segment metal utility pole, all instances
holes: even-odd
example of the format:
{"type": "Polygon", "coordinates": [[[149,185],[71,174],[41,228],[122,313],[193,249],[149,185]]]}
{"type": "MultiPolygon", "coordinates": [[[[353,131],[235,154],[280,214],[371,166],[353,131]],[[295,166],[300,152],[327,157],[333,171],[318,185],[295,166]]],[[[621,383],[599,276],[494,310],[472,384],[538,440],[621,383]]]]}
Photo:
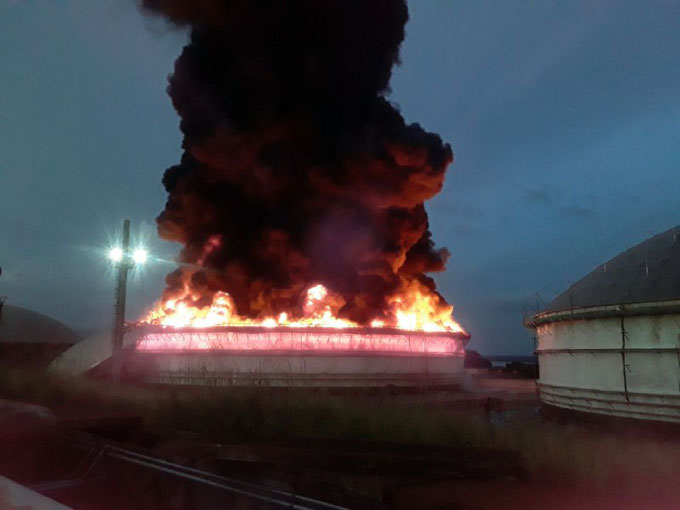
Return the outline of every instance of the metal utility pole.
{"type": "Polygon", "coordinates": [[[123,224],[122,251],[122,256],[117,265],[118,272],[117,277],[112,338],[112,377],[115,382],[120,381],[122,368],[122,360],[126,296],[127,277],[131,262],[129,254],[130,228],[130,220],[126,219],[123,224]]]}
{"type": "MultiPolygon", "coordinates": [[[[2,318],[2,313],[4,302],[6,298],[5,296],[0,295],[0,321],[2,318]]],[[[0,277],[2,274],[2,269],[0,266],[0,277]]]]}

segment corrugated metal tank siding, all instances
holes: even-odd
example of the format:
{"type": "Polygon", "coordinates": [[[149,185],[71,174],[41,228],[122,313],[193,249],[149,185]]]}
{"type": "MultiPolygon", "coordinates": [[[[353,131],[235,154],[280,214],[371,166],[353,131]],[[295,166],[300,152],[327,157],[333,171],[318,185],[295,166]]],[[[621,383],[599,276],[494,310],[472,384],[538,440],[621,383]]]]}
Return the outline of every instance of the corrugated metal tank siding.
{"type": "Polygon", "coordinates": [[[645,419],[680,422],[680,315],[614,317],[588,320],[569,320],[544,324],[537,326],[537,350],[540,368],[539,386],[543,403],[570,409],[645,419]]]}
{"type": "Polygon", "coordinates": [[[463,356],[413,356],[336,354],[332,355],[269,354],[199,353],[166,353],[136,351],[130,365],[134,364],[145,382],[167,384],[198,384],[228,386],[236,385],[339,387],[417,386],[461,386],[463,377],[463,356]]]}

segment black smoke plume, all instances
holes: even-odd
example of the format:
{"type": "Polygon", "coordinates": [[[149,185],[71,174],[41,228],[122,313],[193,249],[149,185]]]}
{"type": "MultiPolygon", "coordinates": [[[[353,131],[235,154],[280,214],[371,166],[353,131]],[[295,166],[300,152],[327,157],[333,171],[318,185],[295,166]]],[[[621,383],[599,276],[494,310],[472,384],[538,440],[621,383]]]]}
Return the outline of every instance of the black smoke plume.
{"type": "Polygon", "coordinates": [[[201,269],[182,267],[167,277],[166,299],[177,295],[188,281],[195,306],[209,305],[216,291],[226,291],[233,297],[238,313],[250,317],[278,314],[300,315],[306,289],[319,282],[345,299],[339,315],[363,323],[385,314],[389,297],[417,281],[429,292],[436,292],[434,282],[426,273],[444,270],[448,251],[434,248],[423,203],[441,190],[446,169],[454,158],[449,145],[417,124],[406,124],[397,108],[386,98],[393,65],[397,62],[408,14],[404,0],[142,0],[144,9],[165,16],[171,23],[190,26],[190,40],[175,65],[167,90],[181,119],[184,152],[180,163],[167,170],[162,181],[169,194],[166,206],[156,221],[162,238],[184,244],[180,260],[201,269]]]}

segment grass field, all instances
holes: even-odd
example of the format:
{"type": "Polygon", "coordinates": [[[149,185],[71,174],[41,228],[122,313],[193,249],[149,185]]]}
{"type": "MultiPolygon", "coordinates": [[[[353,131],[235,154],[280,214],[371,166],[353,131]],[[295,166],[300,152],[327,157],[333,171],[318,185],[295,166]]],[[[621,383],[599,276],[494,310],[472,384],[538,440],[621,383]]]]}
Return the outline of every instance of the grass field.
{"type": "Polygon", "coordinates": [[[619,487],[626,491],[671,491],[680,497],[680,485],[676,474],[680,471],[680,445],[675,439],[639,435],[634,432],[612,431],[542,421],[539,417],[510,418],[505,423],[491,423],[481,417],[456,415],[441,406],[408,404],[386,397],[302,391],[275,391],[271,389],[163,389],[128,386],[112,386],[104,382],[40,372],[26,372],[3,368],[0,372],[0,398],[15,399],[56,408],[86,409],[94,411],[139,414],[150,428],[172,428],[198,432],[223,441],[253,441],[310,438],[354,439],[511,449],[522,453],[533,480],[545,480],[589,486],[619,487]]]}

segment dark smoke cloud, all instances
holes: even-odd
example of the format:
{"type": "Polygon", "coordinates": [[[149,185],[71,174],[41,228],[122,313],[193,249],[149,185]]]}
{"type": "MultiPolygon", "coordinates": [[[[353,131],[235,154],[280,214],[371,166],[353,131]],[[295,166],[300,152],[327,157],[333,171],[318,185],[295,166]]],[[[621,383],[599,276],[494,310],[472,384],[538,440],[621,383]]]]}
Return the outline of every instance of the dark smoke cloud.
{"type": "Polygon", "coordinates": [[[449,252],[434,248],[423,203],[441,190],[446,168],[454,159],[449,145],[416,124],[406,124],[396,107],[386,99],[393,64],[397,63],[408,12],[403,0],[233,0],[143,0],[143,7],[191,30],[190,40],[175,65],[167,90],[181,119],[184,153],[180,163],[166,170],[163,182],[170,196],[157,221],[161,237],[182,243],[181,261],[202,266],[201,271],[180,269],[167,277],[166,297],[171,297],[188,277],[199,304],[208,304],[218,289],[231,293],[239,313],[248,316],[301,311],[302,294],[312,284],[321,283],[344,297],[342,316],[365,323],[386,309],[387,298],[416,279],[434,292],[434,282],[425,273],[443,270],[449,252]]]}

